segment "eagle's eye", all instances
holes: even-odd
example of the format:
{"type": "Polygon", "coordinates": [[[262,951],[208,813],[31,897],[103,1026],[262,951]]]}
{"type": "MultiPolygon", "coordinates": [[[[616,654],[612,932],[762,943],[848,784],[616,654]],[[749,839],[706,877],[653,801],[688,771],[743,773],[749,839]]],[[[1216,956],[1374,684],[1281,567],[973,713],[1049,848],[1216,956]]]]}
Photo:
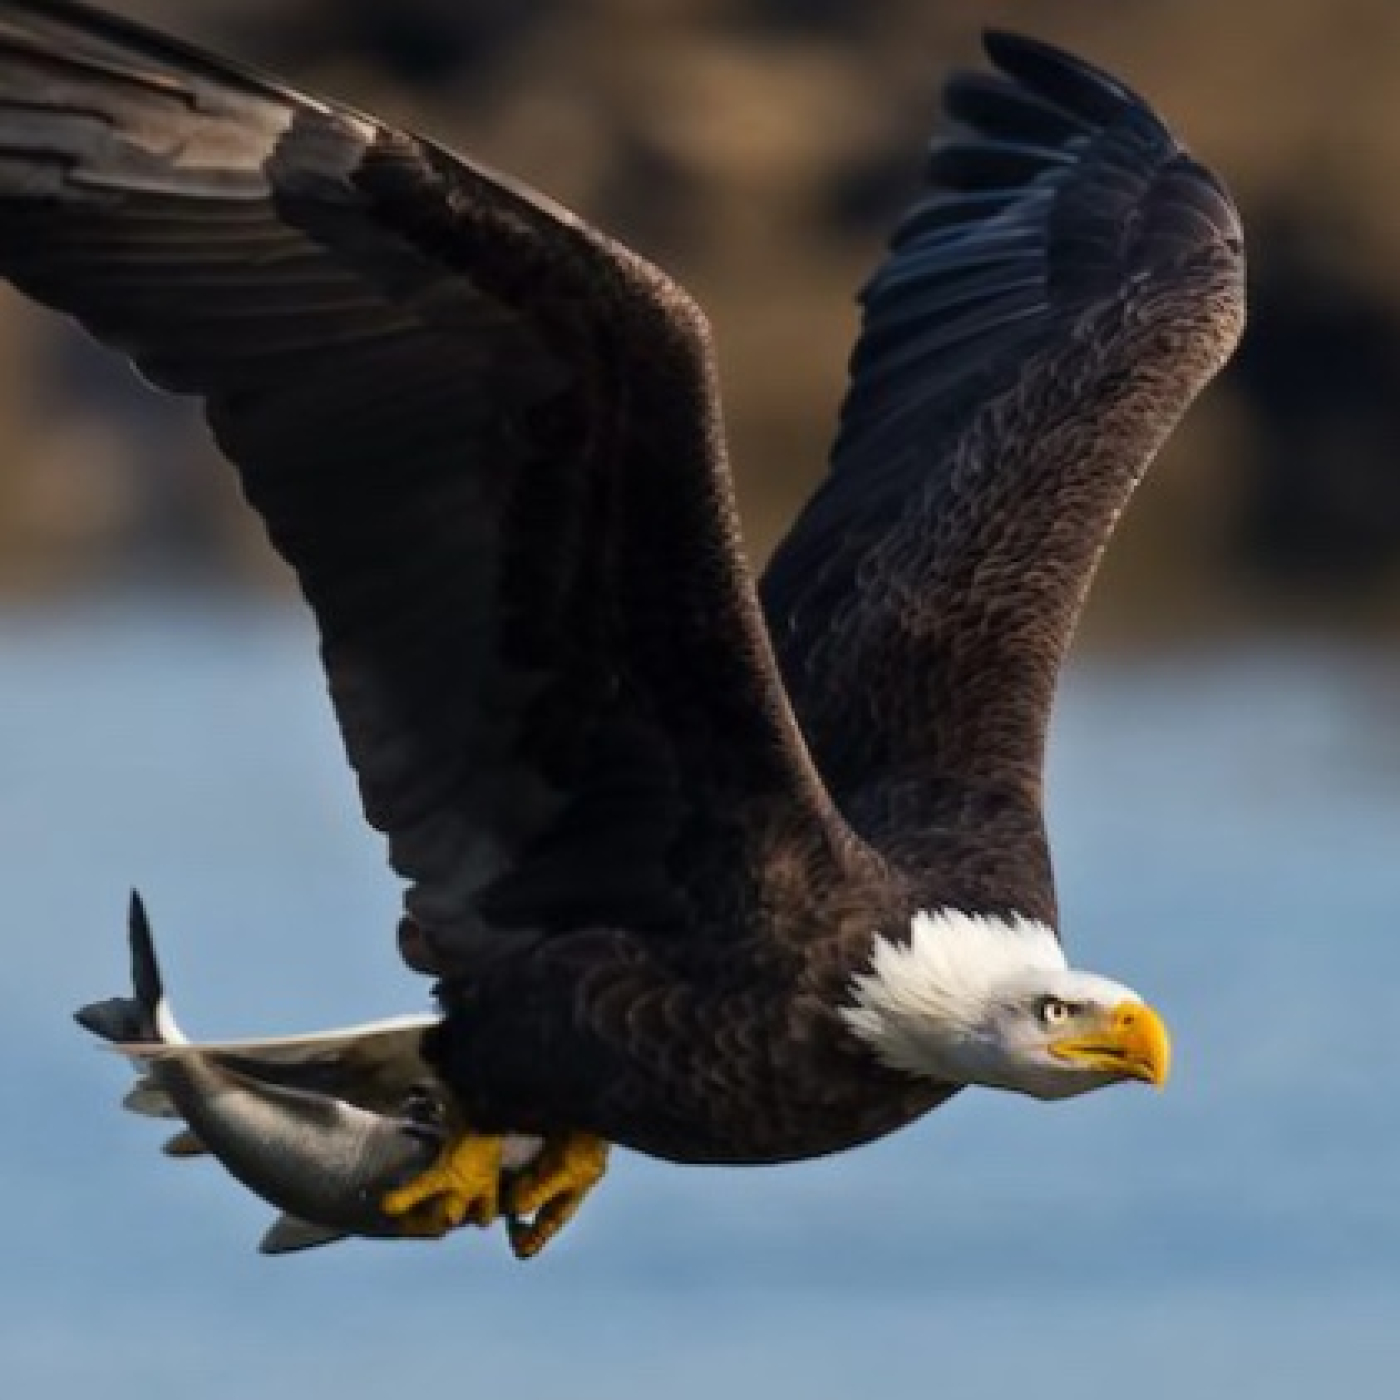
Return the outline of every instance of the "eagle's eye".
{"type": "Polygon", "coordinates": [[[1070,1004],[1059,998],[1052,996],[1044,996],[1037,1002],[1037,1014],[1042,1023],[1047,1026],[1056,1026],[1064,1023],[1073,1015],[1073,1009],[1070,1004]]]}

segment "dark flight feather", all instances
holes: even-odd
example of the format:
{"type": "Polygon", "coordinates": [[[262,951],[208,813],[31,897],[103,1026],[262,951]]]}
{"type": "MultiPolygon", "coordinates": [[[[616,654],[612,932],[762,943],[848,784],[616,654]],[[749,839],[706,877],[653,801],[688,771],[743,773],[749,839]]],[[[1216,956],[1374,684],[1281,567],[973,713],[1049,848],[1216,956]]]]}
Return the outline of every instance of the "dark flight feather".
{"type": "Polygon", "coordinates": [[[772,562],[763,586],[767,628],[740,548],[706,325],[690,298],[653,267],[540,197],[416,137],[67,0],[0,0],[0,275],[79,321],[161,387],[201,397],[214,434],[316,613],[329,687],[368,815],[409,885],[400,945],[413,966],[439,974],[445,1019],[423,1046],[477,1131],[579,1131],[687,1161],[779,1161],[833,1151],[899,1127],[960,1087],[887,1069],[838,1014],[878,934],[905,938],[914,911],[950,908],[1054,923],[1054,893],[1040,803],[1042,744],[1056,676],[1099,552],[1154,450],[1233,345],[1242,317],[1239,229],[1227,196],[1135,95],[1099,70],[1029,39],[987,37],[999,75],[954,78],[947,94],[954,129],[931,153],[927,184],[863,296],[865,318],[830,473],[772,562]]]}
{"type": "Polygon", "coordinates": [[[666,277],[564,212],[422,142],[109,17],[62,3],[0,4],[0,269],[33,296],[72,313],[161,387],[202,396],[215,435],[317,612],[330,688],[370,821],[388,834],[394,866],[408,878],[420,958],[443,967],[468,955],[481,931],[540,934],[593,922],[661,930],[738,924],[766,843],[780,836],[831,853],[840,834],[787,709],[737,540],[704,319],[666,277]]]}
{"type": "Polygon", "coordinates": [[[1238,217],[1216,178],[1191,158],[1139,97],[1100,69],[1030,39],[990,33],[985,47],[1001,74],[955,75],[946,91],[951,130],[932,148],[924,192],[894,234],[889,257],[863,292],[864,318],[829,474],[772,560],[762,583],[765,610],[800,722],[837,803],[864,837],[925,875],[928,895],[967,908],[1015,908],[1054,923],[1053,890],[1041,812],[1043,742],[1055,681],[1095,565],[1128,496],[1172,424],[1232,348],[1242,323],[1242,258],[1238,217]]]}

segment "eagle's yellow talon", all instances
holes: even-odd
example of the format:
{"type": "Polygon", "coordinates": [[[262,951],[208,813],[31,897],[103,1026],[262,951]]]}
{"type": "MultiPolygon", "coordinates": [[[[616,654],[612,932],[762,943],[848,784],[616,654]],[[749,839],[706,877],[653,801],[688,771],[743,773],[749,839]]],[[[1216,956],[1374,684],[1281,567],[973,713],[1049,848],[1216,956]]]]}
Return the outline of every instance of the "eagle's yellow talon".
{"type": "Polygon", "coordinates": [[[577,1212],[584,1199],[606,1172],[609,1144],[588,1134],[574,1133],[548,1140],[538,1159],[511,1181],[507,1193],[508,1234],[513,1251],[520,1260],[535,1256],[577,1212]]]}
{"type": "Polygon", "coordinates": [[[440,1199],[436,1198],[424,1202],[397,1216],[399,1232],[404,1238],[438,1239],[450,1232],[453,1226],[440,1199]]]}
{"type": "Polygon", "coordinates": [[[386,1214],[403,1218],[404,1234],[438,1237],[463,1224],[488,1225],[499,1215],[499,1188],[502,1158],[502,1139],[466,1133],[448,1140],[435,1163],[419,1176],[385,1195],[380,1205],[386,1214]]]}

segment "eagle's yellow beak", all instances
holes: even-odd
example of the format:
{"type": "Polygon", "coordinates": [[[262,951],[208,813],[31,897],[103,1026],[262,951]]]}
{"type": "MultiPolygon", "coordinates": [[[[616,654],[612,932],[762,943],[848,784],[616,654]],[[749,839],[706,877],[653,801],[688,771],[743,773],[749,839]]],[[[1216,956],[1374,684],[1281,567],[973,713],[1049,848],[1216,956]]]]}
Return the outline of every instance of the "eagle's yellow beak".
{"type": "Polygon", "coordinates": [[[1105,1013],[1100,1025],[1051,1042],[1048,1048],[1056,1056],[1086,1068],[1150,1083],[1159,1088],[1165,1084],[1170,1071],[1171,1047],[1168,1032],[1158,1013],[1144,1003],[1124,1001],[1105,1013]]]}

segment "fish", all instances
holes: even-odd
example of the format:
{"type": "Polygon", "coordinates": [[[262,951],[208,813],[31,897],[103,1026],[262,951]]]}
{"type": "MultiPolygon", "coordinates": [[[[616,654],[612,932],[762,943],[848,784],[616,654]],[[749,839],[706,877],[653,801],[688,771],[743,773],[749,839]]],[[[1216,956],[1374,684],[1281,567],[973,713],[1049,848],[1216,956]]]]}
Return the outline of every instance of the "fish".
{"type": "MultiPolygon", "coordinates": [[[[166,995],[148,917],[140,894],[132,892],[128,923],[134,995],[91,1003],[74,1013],[79,1024],[129,1058],[138,1069],[138,1081],[123,1101],[127,1108],[145,1115],[183,1120],[184,1126],[165,1146],[177,1158],[210,1154],[242,1185],[283,1213],[259,1243],[263,1254],[287,1253],[352,1237],[403,1238],[444,1233],[432,1223],[390,1216],[379,1205],[385,1193],[429,1168],[445,1139],[443,1099],[433,1074],[417,1052],[423,1033],[441,1019],[435,1015],[407,1016],[303,1036],[201,1044],[192,1042],[181,1032],[166,995]]],[[[514,1146],[513,1161],[524,1163],[538,1143],[521,1138],[514,1146]]]]}

